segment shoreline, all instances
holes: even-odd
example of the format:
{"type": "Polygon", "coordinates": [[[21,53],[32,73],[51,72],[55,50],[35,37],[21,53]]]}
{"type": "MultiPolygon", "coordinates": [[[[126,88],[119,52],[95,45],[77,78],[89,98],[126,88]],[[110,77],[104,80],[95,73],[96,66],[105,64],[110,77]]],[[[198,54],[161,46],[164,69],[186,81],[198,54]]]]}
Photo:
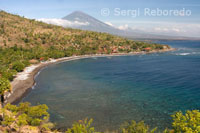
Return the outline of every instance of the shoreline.
{"type": "Polygon", "coordinates": [[[35,76],[37,76],[42,69],[43,69],[49,65],[54,64],[70,61],[82,59],[91,58],[106,57],[123,56],[127,56],[144,54],[159,53],[167,52],[177,50],[174,48],[169,48],[171,49],[157,50],[156,50],[148,52],[141,51],[143,52],[122,53],[106,54],[82,55],[78,56],[75,56],[65,57],[57,59],[50,59],[49,61],[43,62],[39,62],[41,63],[31,65],[25,68],[23,72],[17,73],[17,74],[13,81],[11,82],[12,90],[11,92],[7,92],[5,95],[5,104],[8,103],[10,103],[15,104],[20,102],[32,89],[35,84],[35,76]]]}

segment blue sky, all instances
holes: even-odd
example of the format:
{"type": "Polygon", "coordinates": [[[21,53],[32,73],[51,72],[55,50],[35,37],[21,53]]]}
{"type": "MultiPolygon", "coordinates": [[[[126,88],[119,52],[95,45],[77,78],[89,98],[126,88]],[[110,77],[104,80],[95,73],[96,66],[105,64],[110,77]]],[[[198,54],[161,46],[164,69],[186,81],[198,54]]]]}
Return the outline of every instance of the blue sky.
{"type": "Polygon", "coordinates": [[[56,18],[61,18],[67,15],[76,10],[82,11],[100,20],[111,24],[116,27],[123,29],[130,28],[160,34],[169,34],[189,36],[200,36],[200,0],[0,0],[0,9],[4,10],[8,12],[34,19],[49,18],[47,19],[56,18]],[[158,8],[161,10],[180,10],[184,9],[186,10],[190,10],[192,14],[189,16],[144,16],[144,8],[148,8],[154,10],[158,8]],[[125,16],[121,15],[116,16],[115,11],[116,8],[120,9],[120,11],[124,10],[126,11],[131,10],[135,10],[139,11],[139,15],[135,17],[126,14],[125,16]],[[102,9],[109,9],[109,15],[107,16],[102,15],[102,9]]]}

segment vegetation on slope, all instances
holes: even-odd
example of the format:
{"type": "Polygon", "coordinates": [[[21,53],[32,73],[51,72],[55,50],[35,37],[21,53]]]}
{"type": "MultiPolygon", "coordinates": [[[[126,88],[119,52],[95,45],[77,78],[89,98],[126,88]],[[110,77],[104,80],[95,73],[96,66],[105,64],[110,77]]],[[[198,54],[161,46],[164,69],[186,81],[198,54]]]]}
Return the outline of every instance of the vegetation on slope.
{"type": "Polygon", "coordinates": [[[27,48],[31,48],[36,46],[40,46],[43,48],[54,46],[55,49],[66,50],[70,48],[74,50],[73,54],[108,53],[112,53],[112,47],[116,46],[117,50],[126,52],[135,51],[140,51],[147,47],[151,47],[153,49],[162,49],[163,47],[162,45],[158,45],[141,42],[137,42],[129,40],[119,37],[104,33],[93,32],[89,31],[85,31],[72,29],[68,29],[61,27],[47,24],[33,20],[28,19],[15,15],[10,14],[2,11],[0,11],[0,46],[9,47],[17,45],[17,46],[21,46],[27,48]]]}
{"type": "Polygon", "coordinates": [[[11,91],[11,86],[9,80],[5,78],[0,77],[0,108],[1,108],[4,101],[4,93],[8,91],[11,91]]]}
{"type": "MultiPolygon", "coordinates": [[[[170,47],[166,45],[155,44],[151,44],[143,42],[139,42],[130,40],[120,37],[115,36],[105,33],[101,33],[71,29],[68,29],[61,27],[47,24],[15,15],[10,14],[0,10],[0,81],[8,79],[6,80],[12,81],[17,72],[21,72],[24,68],[28,66],[32,63],[47,60],[50,58],[57,58],[66,57],[74,55],[97,54],[125,53],[147,51],[151,51],[156,50],[167,49],[170,47]]],[[[0,90],[0,92],[2,95],[5,90],[0,90]]]]}
{"type": "Polygon", "coordinates": [[[150,44],[142,42],[138,42],[130,40],[104,33],[99,33],[95,32],[78,30],[72,29],[68,29],[61,27],[47,24],[33,20],[28,19],[15,15],[10,14],[0,10],[0,76],[12,80],[15,73],[21,71],[31,63],[28,62],[32,59],[40,60],[47,60],[50,58],[57,58],[70,56],[74,55],[97,54],[125,53],[134,52],[158,50],[166,48],[166,49],[170,47],[166,45],[150,44]]]}

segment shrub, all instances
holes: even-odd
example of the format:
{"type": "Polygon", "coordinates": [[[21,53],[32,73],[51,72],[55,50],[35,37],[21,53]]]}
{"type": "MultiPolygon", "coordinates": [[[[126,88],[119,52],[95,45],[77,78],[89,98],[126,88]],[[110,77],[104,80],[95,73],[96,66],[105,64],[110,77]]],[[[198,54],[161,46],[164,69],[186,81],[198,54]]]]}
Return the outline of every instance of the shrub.
{"type": "Polygon", "coordinates": [[[81,119],[80,121],[73,124],[72,128],[69,129],[65,132],[67,133],[98,133],[96,132],[95,131],[94,127],[91,127],[91,125],[93,121],[93,119],[91,119],[88,121],[87,117],[86,119],[82,121],[81,119]]]}
{"type": "Polygon", "coordinates": [[[49,113],[47,112],[48,108],[46,105],[40,105],[34,106],[30,106],[30,103],[26,103],[28,102],[24,103],[20,103],[20,105],[19,106],[8,104],[3,108],[5,109],[15,114],[16,114],[16,115],[18,119],[17,123],[19,126],[23,125],[40,126],[42,122],[44,123],[48,121],[49,117],[49,113]]]}
{"type": "Polygon", "coordinates": [[[22,60],[22,65],[23,63],[25,68],[26,67],[30,65],[30,62],[28,60],[24,60],[23,62],[22,60]]]}
{"type": "Polygon", "coordinates": [[[16,70],[18,72],[24,71],[22,70],[26,67],[25,66],[22,62],[18,61],[14,62],[12,65],[12,69],[16,70]]]}
{"type": "Polygon", "coordinates": [[[6,79],[4,78],[0,78],[0,95],[3,95],[5,91],[12,89],[11,88],[10,82],[6,79]]]}
{"type": "Polygon", "coordinates": [[[17,125],[20,126],[24,125],[28,125],[28,123],[26,119],[27,119],[27,115],[25,114],[23,114],[19,116],[18,117],[17,125]]]}
{"type": "Polygon", "coordinates": [[[131,121],[130,123],[126,122],[121,126],[121,129],[122,133],[154,133],[155,132],[157,128],[155,128],[151,130],[149,128],[146,124],[145,126],[145,123],[142,121],[138,123],[134,122],[136,121],[131,121]]]}
{"type": "Polygon", "coordinates": [[[16,74],[16,71],[15,70],[5,69],[0,68],[0,73],[2,77],[9,80],[10,81],[12,81],[14,78],[14,76],[12,76],[16,74]]]}
{"type": "Polygon", "coordinates": [[[173,116],[172,114],[173,121],[172,125],[174,129],[174,131],[179,133],[180,132],[196,133],[199,133],[200,131],[200,112],[198,110],[195,110],[191,111],[187,111],[185,115],[181,112],[176,112],[173,116]]]}
{"type": "Polygon", "coordinates": [[[159,49],[163,49],[163,45],[160,45],[158,44],[154,46],[156,47],[154,48],[159,49]]]}
{"type": "Polygon", "coordinates": [[[2,125],[8,126],[12,124],[15,120],[13,116],[11,115],[4,115],[4,117],[2,123],[1,121],[2,125]]]}

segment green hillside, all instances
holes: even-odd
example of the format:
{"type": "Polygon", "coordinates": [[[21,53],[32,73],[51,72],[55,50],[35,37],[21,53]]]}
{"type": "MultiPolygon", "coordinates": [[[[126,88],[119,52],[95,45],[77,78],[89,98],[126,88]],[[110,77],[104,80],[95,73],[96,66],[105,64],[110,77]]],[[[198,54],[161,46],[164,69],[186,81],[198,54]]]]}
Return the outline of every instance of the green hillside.
{"type": "Polygon", "coordinates": [[[43,60],[47,60],[50,58],[58,58],[70,56],[74,55],[97,54],[125,53],[134,52],[146,51],[148,48],[148,51],[166,49],[170,46],[155,44],[150,44],[142,42],[134,41],[104,33],[93,32],[89,31],[85,31],[66,28],[61,27],[47,24],[15,15],[0,11],[0,76],[7,79],[12,80],[14,74],[23,70],[26,66],[30,65],[30,60],[33,59],[40,61],[43,60]]]}

